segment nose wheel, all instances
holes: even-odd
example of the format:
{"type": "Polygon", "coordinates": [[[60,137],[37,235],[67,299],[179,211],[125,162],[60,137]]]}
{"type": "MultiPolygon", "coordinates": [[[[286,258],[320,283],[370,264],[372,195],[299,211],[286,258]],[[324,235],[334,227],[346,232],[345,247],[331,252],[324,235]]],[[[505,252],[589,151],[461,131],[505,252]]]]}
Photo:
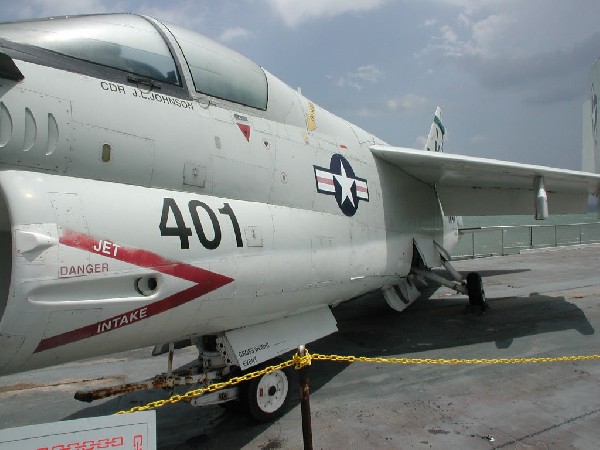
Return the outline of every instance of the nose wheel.
{"type": "Polygon", "coordinates": [[[289,380],[288,373],[284,370],[277,370],[273,372],[251,380],[240,387],[240,401],[246,404],[248,412],[252,418],[260,422],[267,422],[275,419],[279,417],[283,414],[289,398],[289,380]]]}

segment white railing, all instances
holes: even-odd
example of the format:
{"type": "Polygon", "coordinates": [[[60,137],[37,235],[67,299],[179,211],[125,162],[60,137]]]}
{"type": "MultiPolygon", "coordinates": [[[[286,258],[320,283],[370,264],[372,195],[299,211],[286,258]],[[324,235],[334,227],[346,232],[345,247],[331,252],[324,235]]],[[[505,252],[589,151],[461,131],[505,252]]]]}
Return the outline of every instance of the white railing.
{"type": "Polygon", "coordinates": [[[546,225],[489,226],[483,227],[462,228],[458,231],[462,236],[459,243],[451,254],[455,259],[514,254],[526,249],[565,246],[600,242],[600,222],[546,225]]]}

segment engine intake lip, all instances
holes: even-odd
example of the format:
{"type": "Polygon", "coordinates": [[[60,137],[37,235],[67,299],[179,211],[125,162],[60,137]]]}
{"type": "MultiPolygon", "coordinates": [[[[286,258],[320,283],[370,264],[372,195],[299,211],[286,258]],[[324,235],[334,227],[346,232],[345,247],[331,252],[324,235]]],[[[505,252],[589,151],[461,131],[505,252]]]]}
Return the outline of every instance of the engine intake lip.
{"type": "Polygon", "coordinates": [[[0,185],[0,321],[4,313],[8,302],[11,281],[12,269],[12,236],[11,225],[8,208],[5,195],[0,185]]]}

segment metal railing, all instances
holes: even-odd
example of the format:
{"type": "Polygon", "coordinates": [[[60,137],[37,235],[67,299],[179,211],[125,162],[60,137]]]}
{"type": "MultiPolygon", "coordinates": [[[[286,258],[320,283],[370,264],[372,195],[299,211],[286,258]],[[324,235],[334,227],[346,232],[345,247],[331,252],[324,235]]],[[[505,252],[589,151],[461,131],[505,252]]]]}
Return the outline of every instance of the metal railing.
{"type": "Polygon", "coordinates": [[[600,242],[600,222],[585,223],[540,225],[492,226],[464,228],[460,229],[461,239],[459,243],[451,254],[455,259],[514,254],[526,249],[565,246],[600,242]]]}

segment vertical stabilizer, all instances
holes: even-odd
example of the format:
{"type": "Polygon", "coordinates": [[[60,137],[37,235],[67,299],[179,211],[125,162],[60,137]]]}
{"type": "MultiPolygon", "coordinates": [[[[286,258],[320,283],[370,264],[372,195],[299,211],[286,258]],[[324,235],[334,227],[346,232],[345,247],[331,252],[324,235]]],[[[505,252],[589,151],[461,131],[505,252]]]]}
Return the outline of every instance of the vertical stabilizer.
{"type": "Polygon", "coordinates": [[[590,76],[590,96],[588,101],[584,103],[583,140],[584,151],[583,158],[584,164],[592,164],[595,166],[587,169],[596,173],[600,172],[600,112],[598,102],[598,96],[600,93],[600,57],[592,66],[590,76]]]}
{"type": "Polygon", "coordinates": [[[437,107],[427,140],[425,146],[425,150],[430,151],[439,152],[443,152],[443,141],[445,130],[441,120],[441,108],[437,107]]]}
{"type": "Polygon", "coordinates": [[[591,100],[588,99],[583,105],[583,111],[582,118],[583,116],[582,155],[582,165],[581,167],[582,171],[591,172],[596,172],[595,153],[592,120],[591,109],[591,100]]]}

